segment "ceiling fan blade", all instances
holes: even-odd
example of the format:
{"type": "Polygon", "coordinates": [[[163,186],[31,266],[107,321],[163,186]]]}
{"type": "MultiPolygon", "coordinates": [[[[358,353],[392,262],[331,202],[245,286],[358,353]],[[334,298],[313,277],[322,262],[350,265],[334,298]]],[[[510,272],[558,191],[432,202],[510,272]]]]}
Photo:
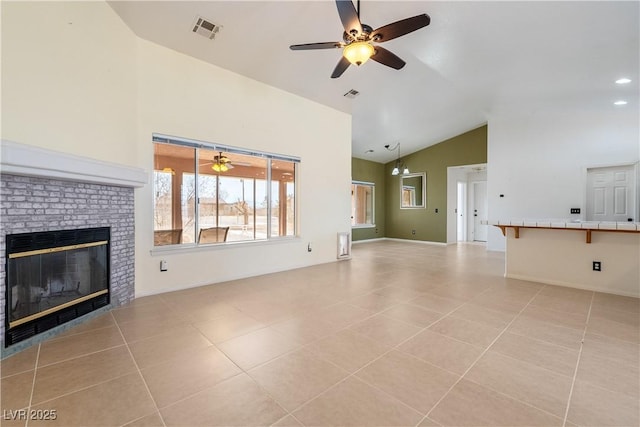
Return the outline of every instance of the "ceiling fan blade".
{"type": "Polygon", "coordinates": [[[407,64],[403,60],[388,50],[383,48],[379,46],[375,46],[376,53],[370,58],[382,64],[398,70],[404,67],[407,64]]]}
{"type": "Polygon", "coordinates": [[[379,42],[384,42],[399,37],[417,30],[430,24],[430,17],[426,14],[422,14],[386,25],[375,30],[371,35],[372,40],[379,42]]]}
{"type": "Polygon", "coordinates": [[[348,67],[349,67],[350,63],[343,55],[340,60],[336,66],[331,76],[331,78],[337,78],[341,76],[348,67]]]}
{"type": "Polygon", "coordinates": [[[343,44],[339,42],[325,42],[321,43],[315,43],[303,44],[291,45],[290,48],[292,50],[307,50],[324,49],[339,48],[343,47],[343,44]]]}
{"type": "Polygon", "coordinates": [[[351,0],[336,0],[336,4],[341,21],[346,33],[353,36],[352,30],[356,32],[355,36],[359,36],[362,32],[362,25],[358,16],[356,9],[351,0]]]}

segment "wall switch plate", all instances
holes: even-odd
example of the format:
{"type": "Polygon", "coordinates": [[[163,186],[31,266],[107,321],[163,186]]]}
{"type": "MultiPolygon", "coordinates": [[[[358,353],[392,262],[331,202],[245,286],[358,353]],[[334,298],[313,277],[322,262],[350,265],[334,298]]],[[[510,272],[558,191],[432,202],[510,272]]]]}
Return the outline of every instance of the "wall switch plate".
{"type": "Polygon", "coordinates": [[[570,208],[570,213],[573,214],[579,214],[581,213],[581,209],[579,208],[570,208]]]}
{"type": "Polygon", "coordinates": [[[167,261],[165,260],[161,260],[160,263],[160,271],[163,272],[167,271],[168,269],[167,261]]]}
{"type": "Polygon", "coordinates": [[[599,261],[593,261],[593,271],[601,271],[601,262],[599,261]]]}

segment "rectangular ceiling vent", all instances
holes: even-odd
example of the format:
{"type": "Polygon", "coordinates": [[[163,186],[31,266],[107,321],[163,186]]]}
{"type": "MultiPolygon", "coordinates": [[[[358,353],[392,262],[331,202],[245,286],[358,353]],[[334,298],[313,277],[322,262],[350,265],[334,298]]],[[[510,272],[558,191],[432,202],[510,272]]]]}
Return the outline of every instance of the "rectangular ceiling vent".
{"type": "Polygon", "coordinates": [[[348,98],[353,99],[357,96],[359,95],[359,93],[358,91],[354,89],[350,89],[350,90],[343,95],[343,96],[348,98]]]}
{"type": "Polygon", "coordinates": [[[216,35],[222,27],[219,25],[215,24],[208,20],[202,17],[197,16],[192,29],[193,32],[209,39],[214,39],[216,35]]]}

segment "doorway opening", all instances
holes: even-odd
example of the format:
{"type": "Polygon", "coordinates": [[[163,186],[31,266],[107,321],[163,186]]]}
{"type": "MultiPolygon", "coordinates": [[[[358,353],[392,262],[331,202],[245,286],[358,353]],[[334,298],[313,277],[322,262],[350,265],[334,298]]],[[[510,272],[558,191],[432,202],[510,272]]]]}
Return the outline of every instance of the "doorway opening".
{"type": "Polygon", "coordinates": [[[487,190],[487,164],[481,164],[447,167],[447,244],[462,242],[474,242],[485,243],[487,239],[488,229],[487,221],[488,217],[487,190]]]}

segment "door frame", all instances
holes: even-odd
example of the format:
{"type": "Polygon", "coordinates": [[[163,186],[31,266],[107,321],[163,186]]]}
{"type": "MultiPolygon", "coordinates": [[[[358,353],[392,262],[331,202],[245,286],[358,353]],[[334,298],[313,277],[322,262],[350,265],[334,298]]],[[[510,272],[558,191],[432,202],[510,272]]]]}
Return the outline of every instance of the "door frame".
{"type": "MultiPolygon", "coordinates": [[[[487,205],[487,212],[488,210],[488,203],[487,180],[476,180],[474,181],[469,181],[470,192],[468,190],[468,201],[467,205],[468,207],[467,211],[468,219],[468,227],[467,240],[473,242],[482,242],[486,243],[486,239],[485,241],[476,240],[475,209],[476,211],[476,184],[485,183],[485,197],[487,205]]],[[[487,231],[487,239],[488,237],[488,229],[487,231]]]]}
{"type": "MultiPolygon", "coordinates": [[[[466,230],[466,242],[470,241],[470,230],[468,224],[468,219],[470,215],[470,205],[469,200],[471,189],[470,183],[474,181],[469,179],[469,174],[474,173],[488,173],[488,163],[481,163],[479,164],[473,164],[453,166],[447,166],[447,187],[446,191],[447,197],[446,228],[446,240],[447,244],[457,244],[457,220],[455,210],[457,203],[457,182],[462,180],[467,183],[466,206],[467,225],[466,230]],[[482,168],[482,172],[474,170],[478,168],[482,168]]],[[[484,181],[488,182],[488,179],[476,179],[476,181],[484,181]]]]}
{"type": "Polygon", "coordinates": [[[622,162],[618,163],[596,164],[588,165],[583,167],[582,170],[581,184],[583,189],[582,196],[583,198],[580,219],[584,221],[586,220],[587,209],[588,185],[588,170],[591,169],[615,167],[633,167],[633,171],[634,177],[633,181],[635,184],[635,202],[633,208],[633,216],[634,222],[640,222],[640,161],[634,162],[622,162]]]}

